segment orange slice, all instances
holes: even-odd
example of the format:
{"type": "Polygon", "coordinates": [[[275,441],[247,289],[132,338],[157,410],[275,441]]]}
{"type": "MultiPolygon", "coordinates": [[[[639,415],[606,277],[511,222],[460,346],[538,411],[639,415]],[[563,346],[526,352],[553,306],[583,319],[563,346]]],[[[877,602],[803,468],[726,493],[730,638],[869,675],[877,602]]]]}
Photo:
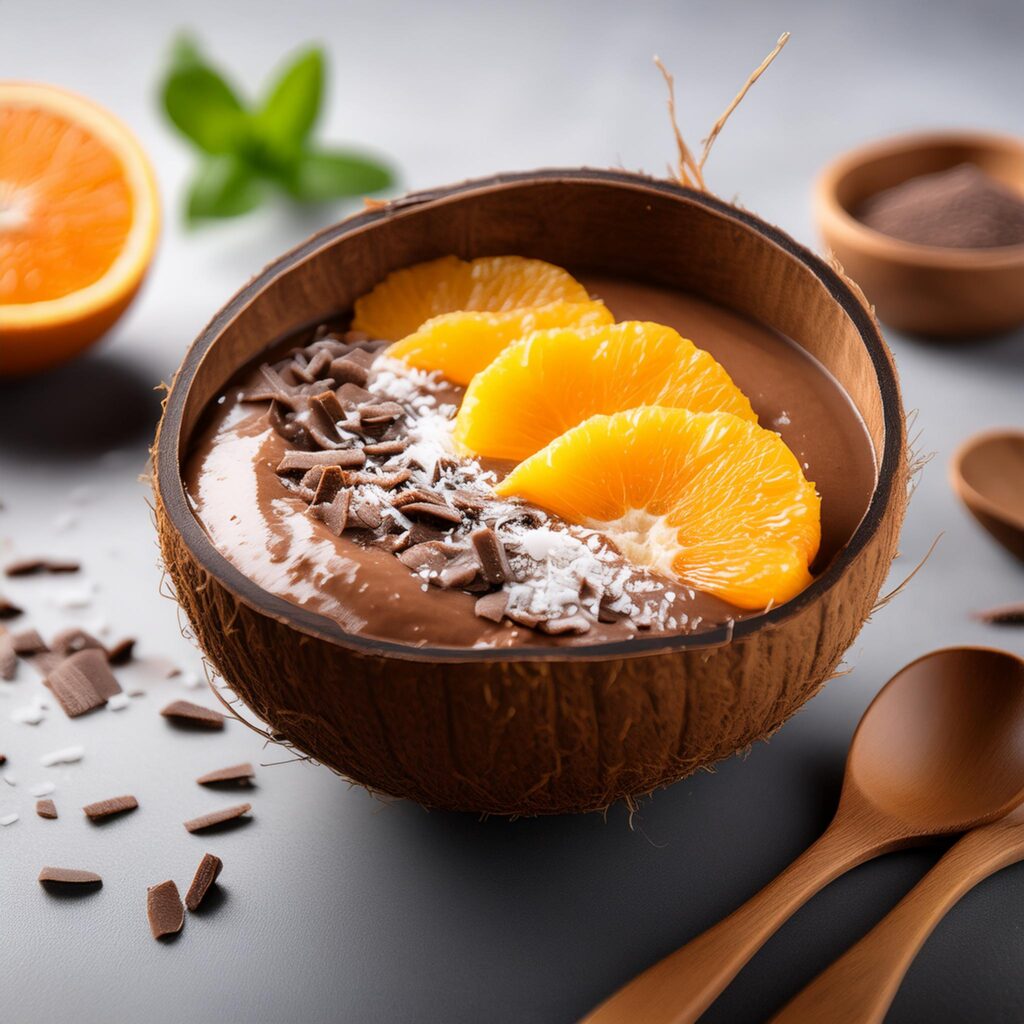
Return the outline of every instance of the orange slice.
{"type": "Polygon", "coordinates": [[[669,327],[653,323],[630,321],[589,330],[567,328],[539,332],[509,347],[471,381],[457,417],[454,438],[464,452],[501,459],[520,460],[536,452],[554,438],[596,413],[608,414],[645,405],[682,407],[697,411],[723,411],[757,422],[749,402],[714,358],[669,327]]]}
{"type": "Polygon", "coordinates": [[[118,119],[92,102],[48,85],[0,81],[0,375],[34,372],[63,362],[97,339],[119,318],[135,294],[153,255],[159,227],[159,202],[153,171],[137,140],[118,119]]]}
{"type": "Polygon", "coordinates": [[[496,488],[498,495],[520,497],[572,522],[602,531],[633,561],[745,609],[760,609],[789,600],[810,583],[809,566],[820,545],[820,500],[813,485],[806,480],[795,457],[778,435],[728,413],[700,413],[654,406],[592,417],[559,437],[517,467],[496,488]]]}
{"type": "Polygon", "coordinates": [[[563,269],[543,261],[515,256],[483,257],[466,262],[451,255],[393,272],[368,294],[356,300],[352,327],[378,338],[397,340],[411,334],[432,317],[456,311],[505,312],[559,301],[582,303],[590,301],[586,289],[563,269]]]}
{"type": "Polygon", "coordinates": [[[612,324],[615,318],[601,301],[569,302],[560,300],[540,307],[528,307],[501,313],[455,312],[431,318],[415,332],[390,347],[388,355],[419,369],[440,371],[445,378],[457,384],[466,385],[511,343],[534,331],[565,326],[585,328],[612,324]]]}

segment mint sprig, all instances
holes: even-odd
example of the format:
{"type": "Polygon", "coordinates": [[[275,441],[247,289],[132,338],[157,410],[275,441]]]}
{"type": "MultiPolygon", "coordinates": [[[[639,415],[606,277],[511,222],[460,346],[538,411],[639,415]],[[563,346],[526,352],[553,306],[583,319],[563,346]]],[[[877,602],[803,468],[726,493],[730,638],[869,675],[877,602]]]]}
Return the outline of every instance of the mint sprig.
{"type": "Polygon", "coordinates": [[[248,105],[220,72],[204,58],[194,40],[184,35],[176,40],[161,88],[162,107],[175,128],[201,153],[201,162],[188,188],[184,214],[189,222],[238,216],[255,209],[277,192],[298,203],[319,203],[381,191],[394,184],[393,172],[387,165],[363,153],[345,148],[324,148],[311,140],[323,102],[326,60],[319,47],[308,47],[294,56],[270,84],[259,104],[248,105]]]}

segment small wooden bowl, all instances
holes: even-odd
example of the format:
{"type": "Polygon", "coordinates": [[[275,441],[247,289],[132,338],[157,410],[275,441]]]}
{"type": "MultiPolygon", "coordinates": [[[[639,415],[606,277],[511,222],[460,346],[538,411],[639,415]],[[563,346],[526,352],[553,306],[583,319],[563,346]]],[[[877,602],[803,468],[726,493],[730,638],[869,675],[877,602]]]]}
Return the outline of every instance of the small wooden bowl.
{"type": "Polygon", "coordinates": [[[1002,332],[1024,323],[1024,244],[986,249],[953,249],[907,243],[873,230],[856,219],[852,214],[867,197],[921,175],[942,171],[963,163],[972,163],[1012,187],[1024,193],[1024,141],[1012,137],[966,132],[952,132],[902,136],[854,149],[828,166],[817,181],[815,199],[816,213],[822,237],[848,275],[858,283],[882,320],[901,331],[940,338],[953,338],[1002,332]]]}
{"type": "Polygon", "coordinates": [[[774,227],[710,196],[624,172],[553,170],[491,178],[407,197],[329,228],[270,265],[223,307],[188,351],[167,399],[154,454],[157,521],[164,561],[200,644],[226,682],[261,719],[303,751],[366,787],[435,807],[511,815],[594,810],[667,784],[771,734],[827,680],[871,611],[893,558],[906,503],[907,462],[903,413],[892,359],[862,298],[834,270],[774,227]],[[697,636],[654,636],[584,647],[493,649],[412,648],[347,632],[337,623],[261,590],[217,551],[190,509],[182,480],[182,463],[201,415],[237,370],[272,343],[302,328],[338,315],[392,270],[451,252],[463,257],[508,253],[543,258],[577,271],[638,279],[695,294],[781,331],[823,363],[851,395],[867,426],[880,472],[863,517],[846,544],[802,595],[762,615],[697,636]]]}
{"type": "Polygon", "coordinates": [[[975,519],[1005,548],[1024,562],[1024,430],[989,430],[973,436],[963,443],[954,454],[950,468],[950,478],[954,489],[975,519]]]}

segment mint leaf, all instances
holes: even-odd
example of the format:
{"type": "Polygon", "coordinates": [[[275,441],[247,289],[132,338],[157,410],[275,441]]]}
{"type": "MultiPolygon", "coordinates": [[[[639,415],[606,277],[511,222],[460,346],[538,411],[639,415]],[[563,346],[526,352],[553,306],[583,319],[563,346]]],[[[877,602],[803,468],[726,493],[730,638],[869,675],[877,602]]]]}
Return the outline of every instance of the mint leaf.
{"type": "Polygon", "coordinates": [[[232,217],[246,213],[260,205],[265,197],[265,185],[241,159],[231,155],[214,157],[204,162],[191,182],[187,198],[186,213],[187,220],[191,223],[207,219],[232,217]]]}
{"type": "Polygon", "coordinates": [[[394,181],[393,173],[388,167],[372,159],[354,152],[345,150],[311,151],[304,154],[292,170],[287,181],[288,191],[299,201],[312,203],[350,196],[359,196],[379,191],[392,185],[394,181]]]}
{"type": "Polygon", "coordinates": [[[287,67],[275,82],[255,117],[255,131],[258,138],[277,159],[290,163],[299,157],[302,147],[313,127],[320,109],[324,80],[324,56],[320,48],[310,48],[299,54],[287,67]]]}
{"type": "Polygon", "coordinates": [[[195,45],[186,37],[180,37],[173,48],[172,65],[163,85],[162,96],[164,109],[178,130],[207,154],[231,153],[241,145],[249,131],[249,118],[233,89],[216,70],[206,64],[195,45]]]}

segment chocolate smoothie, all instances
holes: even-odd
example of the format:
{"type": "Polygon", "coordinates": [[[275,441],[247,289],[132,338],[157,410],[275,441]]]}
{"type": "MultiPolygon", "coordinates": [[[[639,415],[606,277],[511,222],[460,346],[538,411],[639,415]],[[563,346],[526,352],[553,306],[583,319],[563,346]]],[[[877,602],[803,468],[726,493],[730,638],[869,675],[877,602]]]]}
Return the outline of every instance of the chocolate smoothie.
{"type": "MultiPolygon", "coordinates": [[[[449,524],[412,497],[410,517],[390,510],[401,525],[381,521],[378,509],[343,508],[343,532],[309,511],[317,473],[281,473],[282,459],[297,448],[280,430],[268,399],[251,400],[267,387],[258,365],[244,369],[211,408],[193,443],[183,478],[196,516],[223,555],[263,589],[336,621],[350,632],[416,646],[447,647],[508,647],[598,643],[644,635],[703,631],[754,614],[627,563],[605,537],[519,506],[505,507],[485,495],[510,466],[444,456],[444,429],[457,410],[462,390],[387,359],[387,348],[359,361],[370,368],[357,387],[383,406],[396,400],[409,418],[409,433],[397,442],[377,441],[381,454],[343,470],[351,481],[371,468],[412,489],[434,485],[461,510],[462,525],[449,524]],[[497,566],[483,572],[465,569],[487,561],[498,537],[509,578],[497,566]]],[[[652,320],[672,327],[717,358],[751,402],[763,427],[780,432],[822,497],[822,543],[812,571],[820,572],[849,539],[867,508],[877,478],[873,452],[865,427],[846,394],[821,365],[790,341],[733,313],[680,293],[630,282],[584,277],[579,278],[621,320],[652,320]]]]}

